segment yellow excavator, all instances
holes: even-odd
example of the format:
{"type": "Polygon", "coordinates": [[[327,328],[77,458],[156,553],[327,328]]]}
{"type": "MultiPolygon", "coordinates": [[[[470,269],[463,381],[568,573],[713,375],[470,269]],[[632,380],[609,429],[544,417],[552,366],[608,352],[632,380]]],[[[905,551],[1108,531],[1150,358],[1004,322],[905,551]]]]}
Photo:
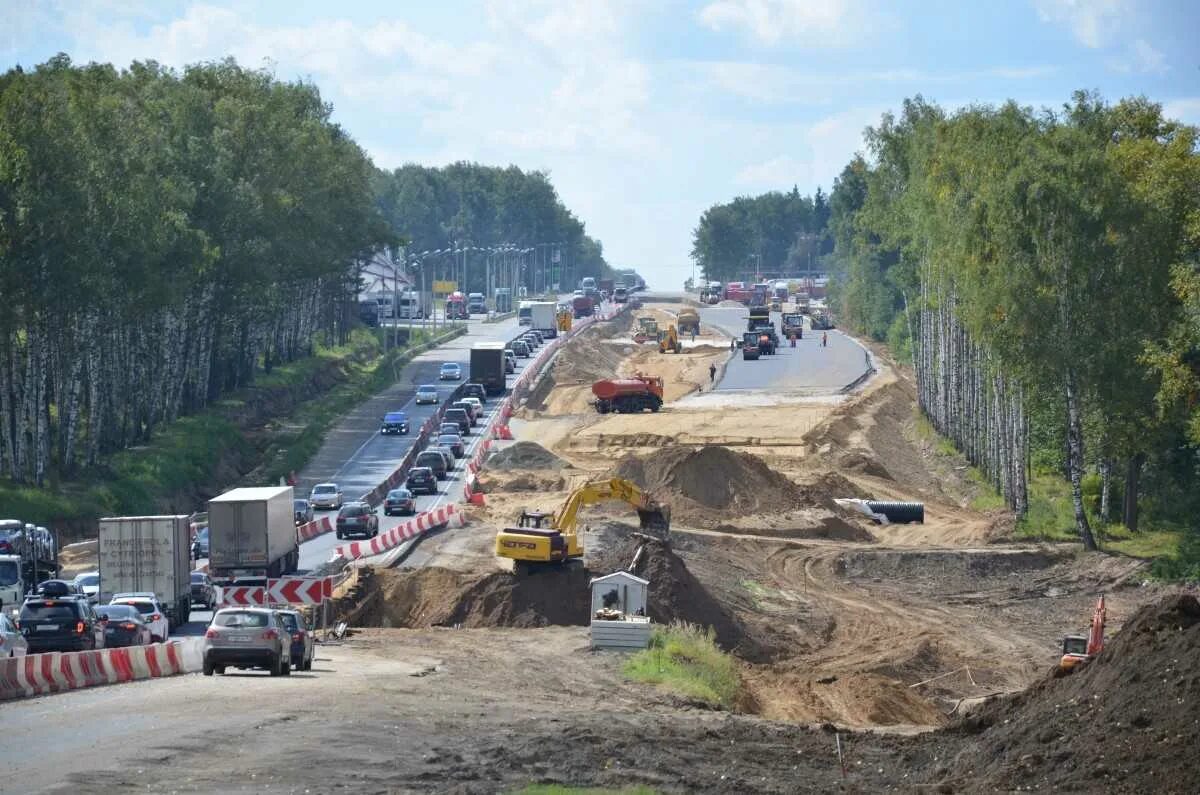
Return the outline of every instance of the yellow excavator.
{"type": "Polygon", "coordinates": [[[679,338],[676,326],[672,323],[665,332],[660,332],[659,339],[659,353],[673,352],[677,354],[682,352],[682,344],[679,338]]]}
{"type": "Polygon", "coordinates": [[[517,527],[503,529],[496,536],[495,555],[514,560],[514,573],[521,574],[532,565],[550,563],[562,563],[581,558],[584,552],[581,536],[577,530],[580,507],[610,500],[622,500],[637,509],[640,528],[664,540],[669,530],[669,507],[657,503],[635,484],[625,479],[615,478],[588,482],[573,491],[555,514],[538,511],[522,511],[517,527]]]}

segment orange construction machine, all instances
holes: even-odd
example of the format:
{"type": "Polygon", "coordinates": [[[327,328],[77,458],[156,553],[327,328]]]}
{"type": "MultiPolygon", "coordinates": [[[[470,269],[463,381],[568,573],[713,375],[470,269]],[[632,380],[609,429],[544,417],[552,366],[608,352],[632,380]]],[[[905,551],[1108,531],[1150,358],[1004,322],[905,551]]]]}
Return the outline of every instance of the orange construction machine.
{"type": "Polygon", "coordinates": [[[1106,620],[1106,607],[1104,595],[1100,595],[1094,611],[1088,636],[1078,635],[1068,635],[1063,638],[1063,654],[1059,664],[1059,672],[1068,674],[1089,661],[1102,650],[1104,641],[1104,632],[1106,620]]]}
{"type": "Polygon", "coordinates": [[[622,413],[640,413],[647,408],[656,413],[661,408],[663,401],[663,378],[639,374],[630,378],[614,379],[606,379],[592,384],[592,390],[596,398],[594,405],[598,412],[602,414],[611,412],[622,413]]]}

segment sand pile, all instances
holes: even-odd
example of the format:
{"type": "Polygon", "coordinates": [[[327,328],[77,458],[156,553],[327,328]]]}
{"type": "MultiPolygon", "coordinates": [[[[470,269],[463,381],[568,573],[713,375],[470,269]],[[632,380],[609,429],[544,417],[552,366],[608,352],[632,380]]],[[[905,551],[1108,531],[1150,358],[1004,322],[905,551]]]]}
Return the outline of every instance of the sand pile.
{"type": "Polygon", "coordinates": [[[491,456],[487,461],[487,467],[500,470],[511,470],[516,469],[533,470],[560,469],[570,467],[570,464],[534,442],[520,441],[491,456]]]}
{"type": "Polygon", "coordinates": [[[706,446],[697,448],[675,447],[644,457],[627,456],[618,463],[616,474],[633,481],[650,492],[658,501],[670,504],[673,518],[690,525],[706,527],[725,519],[766,512],[781,512],[806,507],[815,507],[812,496],[783,475],[771,469],[758,457],[719,446],[706,446]]]}
{"type": "Polygon", "coordinates": [[[1193,792],[1200,777],[1200,638],[1200,602],[1191,594],[1175,594],[1139,610],[1107,645],[1101,654],[1077,673],[1058,680],[1050,676],[1016,697],[994,701],[957,724],[957,732],[978,737],[947,768],[946,783],[971,790],[1054,789],[1114,792],[1193,792]]]}

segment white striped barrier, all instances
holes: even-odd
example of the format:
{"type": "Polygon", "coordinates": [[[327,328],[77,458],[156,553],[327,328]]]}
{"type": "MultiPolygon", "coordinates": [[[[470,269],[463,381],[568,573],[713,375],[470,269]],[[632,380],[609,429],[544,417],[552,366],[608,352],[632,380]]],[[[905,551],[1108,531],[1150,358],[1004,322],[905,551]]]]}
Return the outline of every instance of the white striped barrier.
{"type": "Polygon", "coordinates": [[[333,531],[334,528],[332,520],[327,515],[313,521],[297,527],[297,540],[302,543],[317,537],[333,531]]]}
{"type": "Polygon", "coordinates": [[[188,638],[146,646],[103,649],[94,651],[34,654],[0,660],[0,700],[22,698],[89,687],[196,672],[202,668],[202,638],[188,638]]]}
{"type": "Polygon", "coordinates": [[[436,527],[448,524],[455,515],[461,513],[456,506],[451,504],[439,507],[431,511],[421,513],[412,519],[374,538],[338,546],[335,551],[336,555],[351,560],[381,554],[436,527]]]}

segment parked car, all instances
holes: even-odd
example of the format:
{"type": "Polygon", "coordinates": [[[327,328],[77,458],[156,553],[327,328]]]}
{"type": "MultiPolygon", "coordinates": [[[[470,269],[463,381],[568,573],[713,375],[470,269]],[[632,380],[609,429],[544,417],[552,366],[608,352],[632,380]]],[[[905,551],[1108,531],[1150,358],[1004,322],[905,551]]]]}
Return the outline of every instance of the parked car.
{"type": "Polygon", "coordinates": [[[131,605],[124,604],[110,605],[97,606],[95,611],[104,627],[105,647],[119,647],[148,645],[153,642],[151,630],[144,620],[139,610],[131,605]]]}
{"type": "Polygon", "coordinates": [[[515,353],[510,348],[506,348],[503,352],[505,361],[505,373],[510,374],[514,373],[516,368],[516,360],[515,353]]]}
{"type": "Polygon", "coordinates": [[[311,522],[315,519],[314,513],[314,509],[310,501],[305,499],[294,499],[294,522],[297,527],[311,522]]]}
{"type": "Polygon", "coordinates": [[[457,422],[460,428],[460,434],[464,436],[469,435],[471,426],[471,420],[465,409],[457,408],[451,408],[446,410],[443,416],[443,421],[450,422],[457,422]]]}
{"type": "Polygon", "coordinates": [[[18,620],[21,633],[27,644],[27,652],[31,654],[58,651],[89,651],[104,648],[104,632],[102,624],[85,598],[74,595],[65,597],[52,596],[27,598],[20,608],[18,620]]]}
{"type": "Polygon", "coordinates": [[[413,493],[405,488],[397,488],[389,491],[385,497],[383,505],[385,515],[390,516],[395,514],[404,515],[414,515],[416,511],[416,502],[413,493]]]}
{"type": "Polygon", "coordinates": [[[448,474],[448,469],[445,460],[441,454],[431,450],[426,450],[418,454],[414,462],[416,467],[427,467],[432,470],[433,474],[438,480],[442,480],[446,478],[448,474]]]}
{"type": "Polygon", "coordinates": [[[531,354],[529,346],[522,340],[515,340],[510,343],[510,347],[518,358],[529,358],[531,354]]]}
{"type": "Polygon", "coordinates": [[[73,585],[88,598],[89,602],[94,605],[98,602],[100,586],[100,577],[99,572],[94,571],[82,573],[76,576],[73,581],[73,585]]]}
{"type": "Polygon", "coordinates": [[[462,400],[458,400],[451,404],[452,408],[462,409],[467,412],[472,427],[478,424],[479,416],[475,404],[462,400]]]}
{"type": "Polygon", "coordinates": [[[160,605],[154,593],[150,592],[116,593],[110,601],[110,605],[128,605],[138,610],[150,631],[153,642],[164,642],[169,636],[170,627],[166,613],[160,605]]]}
{"type": "Polygon", "coordinates": [[[210,576],[206,572],[198,571],[192,571],[190,577],[190,600],[192,605],[202,604],[207,609],[215,608],[215,590],[210,576]]]}
{"type": "Polygon", "coordinates": [[[425,466],[414,466],[409,470],[405,483],[405,487],[414,494],[421,493],[432,495],[437,495],[437,478],[432,468],[425,466]]]}
{"type": "Polygon", "coordinates": [[[302,614],[294,610],[286,609],[277,611],[280,618],[291,638],[291,644],[290,655],[296,670],[305,671],[311,670],[315,649],[315,636],[309,629],[302,614]]]}
{"type": "Polygon", "coordinates": [[[442,434],[437,437],[437,445],[442,446],[449,447],[455,458],[462,458],[465,454],[465,446],[460,435],[456,434],[442,434]]]}
{"type": "Polygon", "coordinates": [[[415,403],[419,405],[428,403],[436,405],[439,401],[439,394],[436,386],[428,385],[421,385],[416,389],[415,403]]]}
{"type": "Polygon", "coordinates": [[[23,656],[28,653],[28,644],[21,632],[10,617],[4,613],[0,613],[0,659],[23,656]]]}
{"type": "Polygon", "coordinates": [[[375,537],[378,533],[378,518],[369,504],[364,502],[349,502],[342,506],[337,517],[335,530],[337,539],[342,539],[355,535],[359,535],[365,538],[375,537]]]}
{"type": "Polygon", "coordinates": [[[439,373],[439,380],[461,380],[462,376],[461,366],[458,363],[448,362],[442,364],[439,373]]]}
{"type": "Polygon", "coordinates": [[[409,420],[405,412],[387,412],[384,417],[381,424],[380,433],[385,435],[390,434],[408,435],[410,429],[409,420]]]}
{"type": "Polygon", "coordinates": [[[451,472],[455,469],[456,459],[450,447],[440,444],[434,439],[435,443],[431,445],[426,449],[441,454],[446,464],[447,473],[451,472]]]}
{"type": "Polygon", "coordinates": [[[272,676],[291,674],[291,636],[277,611],[261,608],[226,608],[217,612],[205,634],[203,649],[203,674],[210,677],[214,672],[224,675],[227,665],[242,669],[255,668],[268,670],[272,676]]]}
{"type": "Polygon", "coordinates": [[[309,501],[314,509],[321,509],[336,510],[341,508],[343,503],[343,494],[339,486],[335,483],[321,483],[314,486],[310,494],[309,501]]]}
{"type": "Polygon", "coordinates": [[[468,383],[463,386],[461,394],[465,397],[469,397],[477,399],[482,404],[487,404],[486,388],[481,384],[477,383],[468,383]]]}

